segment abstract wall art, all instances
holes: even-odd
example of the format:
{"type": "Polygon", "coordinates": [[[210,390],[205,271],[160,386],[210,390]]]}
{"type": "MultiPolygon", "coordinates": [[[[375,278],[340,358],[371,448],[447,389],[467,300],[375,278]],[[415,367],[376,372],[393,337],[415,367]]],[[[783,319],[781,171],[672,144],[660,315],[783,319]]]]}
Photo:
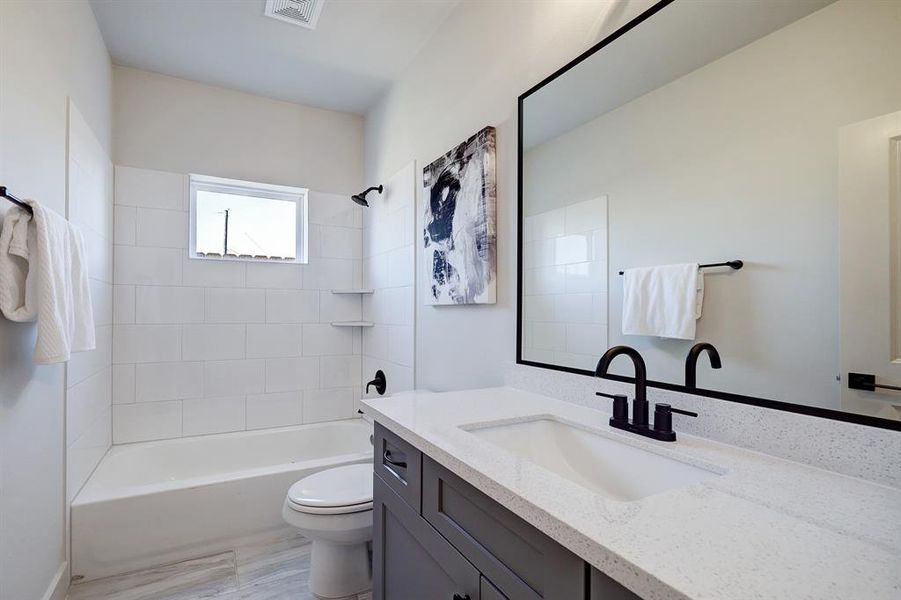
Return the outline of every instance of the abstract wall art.
{"type": "Polygon", "coordinates": [[[424,225],[424,264],[428,275],[425,279],[427,284],[426,303],[432,305],[477,304],[496,304],[496,132],[494,127],[486,127],[426,167],[423,173],[425,206],[424,225]]]}

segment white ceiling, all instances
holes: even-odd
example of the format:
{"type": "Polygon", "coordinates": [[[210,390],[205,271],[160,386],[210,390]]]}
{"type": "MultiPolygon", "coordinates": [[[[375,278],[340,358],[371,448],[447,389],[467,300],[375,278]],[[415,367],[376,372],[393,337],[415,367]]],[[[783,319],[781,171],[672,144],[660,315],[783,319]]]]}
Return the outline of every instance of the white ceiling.
{"type": "Polygon", "coordinates": [[[115,63],[292,102],[343,111],[363,114],[404,70],[459,0],[326,0],[315,31],[262,16],[266,0],[90,0],[109,52],[115,63]]]}

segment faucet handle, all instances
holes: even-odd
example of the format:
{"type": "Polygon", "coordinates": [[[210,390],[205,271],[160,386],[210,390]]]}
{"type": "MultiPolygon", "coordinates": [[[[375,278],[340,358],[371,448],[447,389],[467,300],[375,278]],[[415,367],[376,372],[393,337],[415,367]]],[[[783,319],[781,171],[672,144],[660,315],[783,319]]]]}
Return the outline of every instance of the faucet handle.
{"type": "Polygon", "coordinates": [[[606,397],[613,399],[613,414],[611,418],[611,423],[615,422],[620,423],[628,423],[628,397],[620,394],[609,394],[601,392],[596,392],[596,395],[606,397]]]}
{"type": "Polygon", "coordinates": [[[667,404],[659,403],[655,405],[654,423],[653,426],[654,432],[660,435],[670,436],[673,441],[675,437],[672,428],[672,413],[676,413],[694,417],[698,417],[697,413],[674,408],[667,404]]]}
{"type": "MultiPolygon", "coordinates": [[[[670,407],[670,412],[675,413],[693,417],[699,417],[698,413],[670,407]]],[[[655,406],[660,406],[659,404],[655,406]]]]}

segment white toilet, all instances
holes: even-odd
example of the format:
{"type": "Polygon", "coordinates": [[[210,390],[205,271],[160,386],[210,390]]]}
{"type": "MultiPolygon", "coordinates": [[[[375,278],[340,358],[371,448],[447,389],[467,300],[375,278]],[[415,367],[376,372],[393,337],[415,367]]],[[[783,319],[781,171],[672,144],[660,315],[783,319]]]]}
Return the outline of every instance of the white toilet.
{"type": "Polygon", "coordinates": [[[304,478],[292,485],[288,492],[283,508],[283,518],[312,541],[310,591],[320,598],[342,598],[367,591],[371,588],[371,567],[367,545],[372,539],[373,514],[372,507],[373,471],[371,462],[338,467],[322,471],[304,478]]]}

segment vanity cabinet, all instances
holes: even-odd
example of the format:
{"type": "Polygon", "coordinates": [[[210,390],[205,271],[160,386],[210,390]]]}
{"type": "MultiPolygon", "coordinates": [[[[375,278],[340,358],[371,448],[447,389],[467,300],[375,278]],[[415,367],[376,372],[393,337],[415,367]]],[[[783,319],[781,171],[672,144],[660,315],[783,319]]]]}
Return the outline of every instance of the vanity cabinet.
{"type": "Polygon", "coordinates": [[[636,596],[587,564],[581,559],[393,433],[376,422],[374,441],[375,447],[373,573],[373,600],[544,600],[638,600],[636,596]]]}

